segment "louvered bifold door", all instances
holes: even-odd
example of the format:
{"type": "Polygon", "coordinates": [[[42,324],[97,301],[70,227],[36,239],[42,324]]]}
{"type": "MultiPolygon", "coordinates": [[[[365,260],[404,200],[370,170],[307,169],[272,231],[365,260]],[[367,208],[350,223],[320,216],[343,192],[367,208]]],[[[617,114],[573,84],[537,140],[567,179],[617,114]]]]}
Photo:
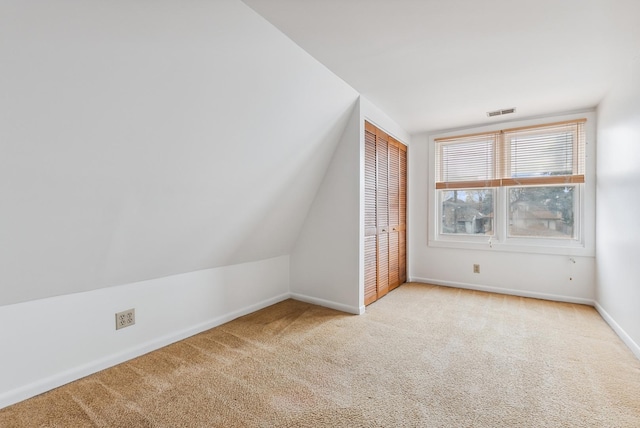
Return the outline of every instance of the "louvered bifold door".
{"type": "Polygon", "coordinates": [[[406,224],[407,218],[406,214],[407,200],[407,157],[406,146],[400,144],[399,157],[399,176],[400,181],[399,190],[399,268],[400,284],[404,283],[407,279],[406,266],[406,224]]]}
{"type": "Polygon", "coordinates": [[[368,305],[377,299],[377,240],[376,215],[376,142],[375,129],[372,133],[368,126],[365,131],[365,197],[364,218],[365,226],[364,249],[364,295],[365,305],[368,305]]]}
{"type": "Polygon", "coordinates": [[[377,257],[378,279],[377,294],[379,298],[388,293],[389,289],[389,213],[389,167],[388,136],[383,132],[377,129],[376,138],[376,166],[377,178],[376,182],[377,190],[376,195],[377,243],[377,257]]]}
{"type": "Polygon", "coordinates": [[[407,163],[405,146],[384,132],[365,121],[365,227],[364,248],[365,304],[371,303],[406,281],[406,173],[407,163]]]}
{"type": "Polygon", "coordinates": [[[399,251],[400,219],[400,178],[399,180],[400,166],[399,148],[391,138],[388,145],[388,201],[389,223],[389,289],[391,290],[401,285],[400,278],[399,259],[400,255],[399,251]]]}

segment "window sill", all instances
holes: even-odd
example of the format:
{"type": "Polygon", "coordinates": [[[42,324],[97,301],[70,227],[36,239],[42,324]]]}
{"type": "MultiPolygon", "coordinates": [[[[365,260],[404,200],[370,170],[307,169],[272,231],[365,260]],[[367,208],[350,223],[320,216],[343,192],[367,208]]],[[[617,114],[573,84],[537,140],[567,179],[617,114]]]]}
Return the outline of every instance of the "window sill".
{"type": "Polygon", "coordinates": [[[480,242],[459,241],[449,240],[428,240],[428,247],[468,250],[511,252],[539,254],[557,255],[591,257],[595,257],[595,249],[586,247],[580,243],[575,243],[564,245],[549,245],[545,243],[535,244],[536,243],[511,242],[505,243],[493,241],[490,244],[488,238],[480,242]]]}

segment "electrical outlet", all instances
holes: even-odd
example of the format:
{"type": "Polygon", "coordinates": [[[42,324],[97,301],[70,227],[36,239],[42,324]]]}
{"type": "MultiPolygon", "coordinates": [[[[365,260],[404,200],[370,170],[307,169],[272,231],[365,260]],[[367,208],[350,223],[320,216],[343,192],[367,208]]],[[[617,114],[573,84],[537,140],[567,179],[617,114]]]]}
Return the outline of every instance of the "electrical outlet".
{"type": "Polygon", "coordinates": [[[116,330],[131,326],[135,324],[135,309],[131,308],[133,309],[126,310],[115,314],[116,324],[116,330]]]}
{"type": "Polygon", "coordinates": [[[480,265],[478,264],[474,264],[473,267],[473,271],[474,273],[478,273],[479,275],[480,271],[480,265]]]}

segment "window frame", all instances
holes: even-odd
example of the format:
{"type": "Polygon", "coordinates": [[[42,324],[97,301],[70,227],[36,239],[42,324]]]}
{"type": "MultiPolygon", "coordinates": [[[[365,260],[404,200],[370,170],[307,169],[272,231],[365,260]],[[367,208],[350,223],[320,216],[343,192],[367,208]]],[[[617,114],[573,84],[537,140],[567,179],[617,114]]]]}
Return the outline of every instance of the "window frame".
{"type": "Polygon", "coordinates": [[[547,254],[557,254],[593,256],[595,252],[594,240],[595,230],[595,113],[590,111],[574,114],[519,121],[497,123],[493,125],[470,129],[462,129],[429,135],[428,143],[428,165],[431,171],[428,175],[428,245],[434,247],[525,252],[547,254]],[[532,237],[508,236],[509,211],[509,189],[521,187],[547,187],[557,184],[525,183],[516,183],[495,187],[489,185],[479,188],[494,188],[494,218],[493,223],[494,235],[447,234],[441,232],[442,206],[440,202],[440,192],[453,189],[436,189],[436,139],[449,138],[461,135],[497,132],[501,130],[521,127],[542,126],[559,122],[570,121],[586,119],[584,126],[585,138],[585,146],[584,183],[556,183],[560,185],[575,186],[573,206],[574,212],[574,238],[532,237]]]}

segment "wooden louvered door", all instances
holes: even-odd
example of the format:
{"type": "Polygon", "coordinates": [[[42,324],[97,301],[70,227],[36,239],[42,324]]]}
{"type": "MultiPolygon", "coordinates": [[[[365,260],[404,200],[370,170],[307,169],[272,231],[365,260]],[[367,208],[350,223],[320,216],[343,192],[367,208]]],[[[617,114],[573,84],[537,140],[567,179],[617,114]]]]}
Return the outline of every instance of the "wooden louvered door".
{"type": "Polygon", "coordinates": [[[400,167],[399,148],[393,144],[389,144],[388,148],[389,168],[388,195],[389,227],[389,289],[394,289],[400,285],[400,269],[399,262],[400,255],[399,251],[400,219],[400,180],[398,179],[400,171],[400,167]]]}
{"type": "Polygon", "coordinates": [[[407,279],[406,266],[406,222],[407,218],[406,214],[407,200],[407,155],[406,146],[402,145],[399,148],[399,223],[397,228],[398,232],[399,274],[399,284],[405,283],[407,279]]]}
{"type": "Polygon", "coordinates": [[[376,160],[377,188],[376,192],[377,222],[377,238],[378,242],[377,251],[377,297],[379,298],[388,293],[389,289],[389,200],[389,170],[388,135],[377,129],[376,138],[376,160]]]}
{"type": "Polygon", "coordinates": [[[365,304],[369,304],[377,299],[377,245],[376,193],[376,139],[375,134],[365,130],[365,205],[364,209],[365,213],[364,262],[364,292],[365,304]]]}
{"type": "Polygon", "coordinates": [[[365,239],[364,247],[365,271],[365,304],[371,303],[406,281],[406,147],[370,123],[365,122],[365,239]]]}

